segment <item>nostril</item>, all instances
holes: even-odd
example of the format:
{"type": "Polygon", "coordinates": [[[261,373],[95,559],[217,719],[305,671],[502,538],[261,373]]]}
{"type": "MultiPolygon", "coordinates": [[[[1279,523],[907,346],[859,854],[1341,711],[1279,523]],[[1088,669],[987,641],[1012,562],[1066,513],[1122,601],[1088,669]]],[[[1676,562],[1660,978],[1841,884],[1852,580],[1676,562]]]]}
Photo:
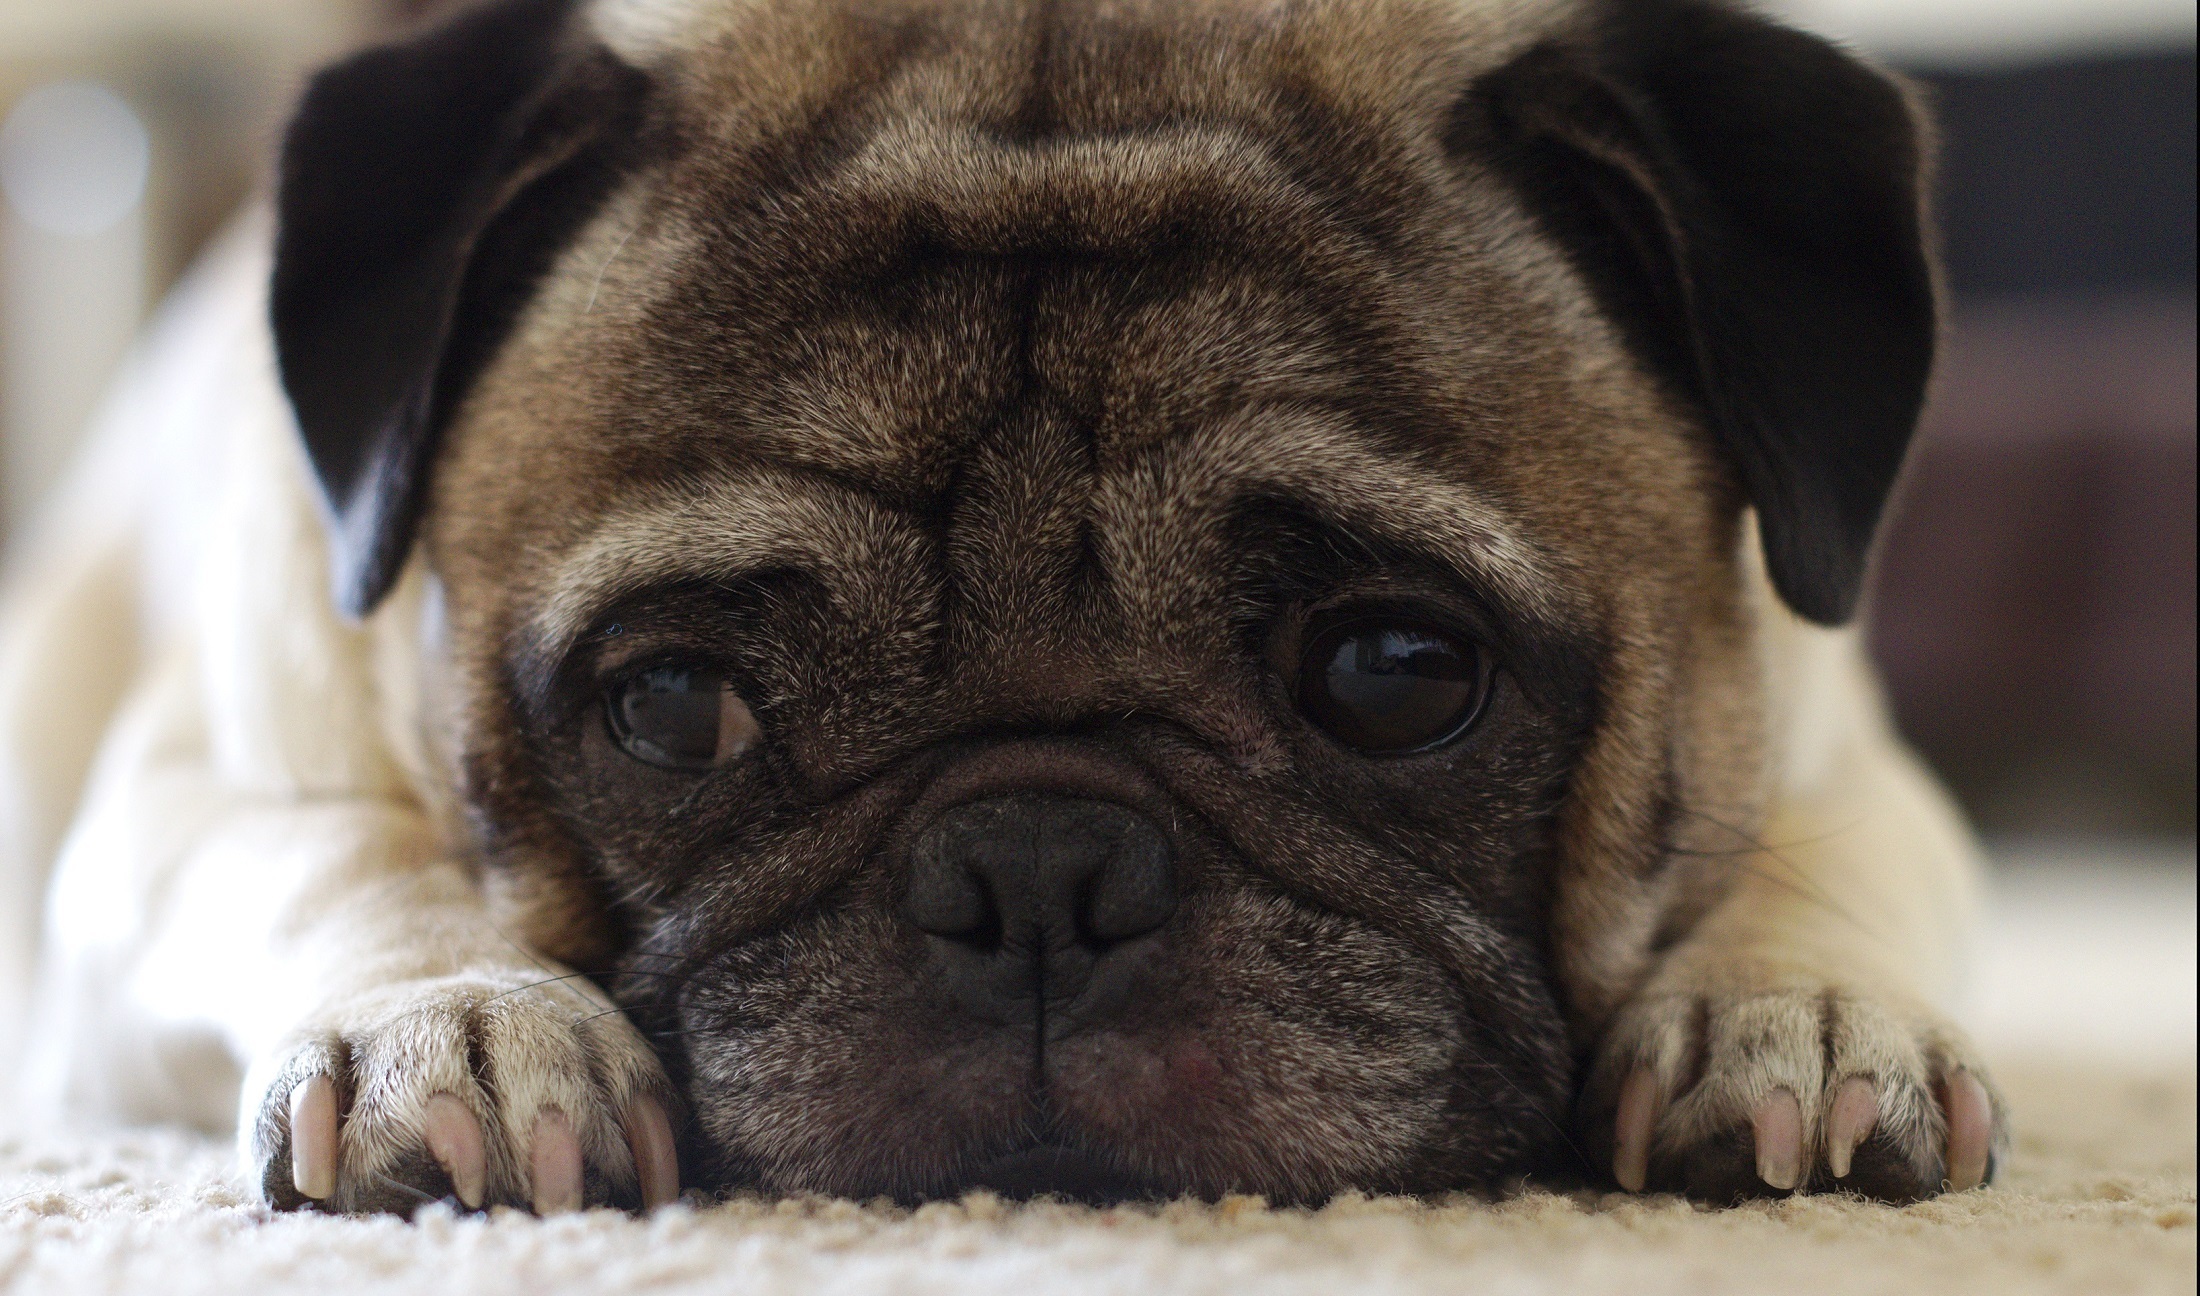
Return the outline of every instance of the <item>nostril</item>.
{"type": "Polygon", "coordinates": [[[1163,926],[1175,912],[1177,896],[1171,850],[1164,837],[1140,817],[1129,821],[1111,853],[1094,878],[1080,917],[1081,934],[1101,942],[1114,943],[1145,935],[1163,926]]]}
{"type": "Polygon", "coordinates": [[[997,944],[1001,934],[1001,917],[989,886],[944,848],[938,833],[928,833],[917,845],[903,910],[910,923],[932,935],[985,947],[997,944]]]}

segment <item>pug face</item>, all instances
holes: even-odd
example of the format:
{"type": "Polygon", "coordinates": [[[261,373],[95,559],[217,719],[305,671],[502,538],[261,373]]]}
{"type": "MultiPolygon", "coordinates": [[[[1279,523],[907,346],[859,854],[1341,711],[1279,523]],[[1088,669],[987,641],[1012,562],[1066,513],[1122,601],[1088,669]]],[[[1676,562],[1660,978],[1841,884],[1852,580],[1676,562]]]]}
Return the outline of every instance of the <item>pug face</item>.
{"type": "MultiPolygon", "coordinates": [[[[1317,6],[1288,19],[1213,4],[1065,13],[1046,6],[571,5],[493,5],[408,51],[406,68],[519,60],[501,144],[466,160],[437,273],[442,328],[363,436],[317,416],[312,375],[285,371],[339,517],[344,580],[368,604],[414,548],[443,591],[458,773],[481,854],[528,943],[601,976],[658,1049],[689,1107],[684,1162],[707,1183],[923,1198],[975,1185],[1088,1192],[1438,1190],[1563,1163],[1576,1055],[1693,895],[1684,861],[1709,822],[1746,825],[1762,799],[1739,553],[1755,468],[1705,416],[1708,386],[1632,340],[1662,309],[1655,266],[1615,271],[1546,207],[1580,141],[1538,124],[1602,81],[1548,51],[1601,48],[1590,16],[1560,8],[1531,22],[1431,7],[1317,6]]],[[[316,217],[285,197],[291,297],[278,270],[277,333],[328,317],[298,304],[316,217]]],[[[1793,522],[1760,504],[1776,569],[1793,522]]],[[[311,171],[312,104],[292,144],[293,172],[311,171]]]]}

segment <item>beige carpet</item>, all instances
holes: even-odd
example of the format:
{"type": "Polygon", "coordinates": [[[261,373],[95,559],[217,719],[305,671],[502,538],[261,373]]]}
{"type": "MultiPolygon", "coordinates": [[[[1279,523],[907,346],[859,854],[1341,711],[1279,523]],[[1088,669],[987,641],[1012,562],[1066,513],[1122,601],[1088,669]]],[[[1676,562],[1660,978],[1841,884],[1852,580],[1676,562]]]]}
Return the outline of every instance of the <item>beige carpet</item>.
{"type": "Polygon", "coordinates": [[[541,1222],[509,1211],[485,1220],[432,1211],[415,1224],[267,1215],[226,1180],[226,1148],[168,1132],[0,1141],[0,1291],[248,1294],[256,1292],[551,1293],[1121,1293],[1476,1292],[1716,1296],[1728,1292],[2192,1293],[2195,1285],[2195,1086],[2189,1065],[2095,1069],[2004,1061],[2000,1074],[2019,1115],[2020,1142],[2001,1186],[1898,1210],[1828,1196],[1712,1212],[1672,1199],[1529,1192],[1498,1203],[1354,1199],[1314,1212],[1269,1210],[1254,1201],[1099,1211],[1055,1205],[1009,1206],[987,1196],[913,1212],[839,1202],[748,1202],[669,1210],[643,1222],[604,1211],[541,1222]]]}

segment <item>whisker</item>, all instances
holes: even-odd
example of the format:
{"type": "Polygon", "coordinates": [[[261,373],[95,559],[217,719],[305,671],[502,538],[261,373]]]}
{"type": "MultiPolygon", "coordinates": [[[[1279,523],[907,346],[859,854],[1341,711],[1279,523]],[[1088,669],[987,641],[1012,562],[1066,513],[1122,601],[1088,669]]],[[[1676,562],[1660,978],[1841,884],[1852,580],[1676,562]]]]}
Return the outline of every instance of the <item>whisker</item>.
{"type": "Polygon", "coordinates": [[[583,314],[592,314],[596,306],[599,293],[605,276],[611,267],[619,258],[628,244],[641,227],[638,223],[633,229],[629,230],[596,273],[589,298],[583,314]]]}
{"type": "Polygon", "coordinates": [[[376,1180],[386,1187],[413,1198],[424,1204],[433,1204],[443,1199],[401,1182],[382,1172],[377,1171],[374,1176],[376,1180]]]}
{"type": "MultiPolygon", "coordinates": [[[[491,928],[503,940],[524,958],[545,973],[552,973],[552,968],[533,952],[511,937],[501,926],[492,920],[489,924],[491,928]]],[[[552,979],[563,979],[561,976],[552,979]]]]}
{"type": "MultiPolygon", "coordinates": [[[[562,982],[594,979],[590,973],[574,972],[519,985],[490,996],[481,1002],[486,1004],[511,994],[562,982]]],[[[622,976],[653,977],[670,980],[693,981],[695,977],[669,972],[661,972],[644,969],[626,969],[605,974],[605,979],[615,979],[622,976]]]]}
{"type": "Polygon", "coordinates": [[[1851,830],[1845,827],[1781,848],[1763,842],[1750,833],[1711,814],[1683,805],[1676,805],[1677,811],[1702,820],[1747,844],[1748,849],[1733,852],[1736,865],[1762,880],[1780,887],[1827,910],[1875,940],[1885,940],[1884,936],[1840,904],[1838,900],[1809,877],[1808,873],[1784,854],[1782,850],[1829,840],[1851,830]],[[1762,868],[1752,867],[1751,859],[1769,859],[1785,868],[1792,878],[1784,878],[1762,868]]]}

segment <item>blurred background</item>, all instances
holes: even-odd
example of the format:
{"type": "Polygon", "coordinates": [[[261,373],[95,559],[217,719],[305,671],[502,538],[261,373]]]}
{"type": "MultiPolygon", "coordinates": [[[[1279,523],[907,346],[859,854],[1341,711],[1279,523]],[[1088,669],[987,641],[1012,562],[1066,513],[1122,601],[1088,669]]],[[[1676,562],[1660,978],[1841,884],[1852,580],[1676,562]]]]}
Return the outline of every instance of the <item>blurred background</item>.
{"type": "MultiPolygon", "coordinates": [[[[1906,70],[1931,88],[1945,135],[1940,208],[1955,309],[1935,397],[1888,537],[1875,598],[1874,641],[1903,728],[1950,781],[1996,850],[2004,911],[1989,950],[2002,1007],[2037,1030],[2106,1030],[2097,1002],[2080,995],[2050,1029],[2038,1011],[2075,973],[2043,974],[2024,924],[2069,931],[2071,904],[2087,904],[2100,958],[2153,959],[2182,985],[2162,1007],[2191,1054],[2195,776],[2195,16],[2193,0],[1773,0],[1765,7],[1906,70]]],[[[16,525],[47,488],[142,315],[256,184],[301,71],[398,14],[405,0],[0,0],[0,527],[16,525]]]]}

